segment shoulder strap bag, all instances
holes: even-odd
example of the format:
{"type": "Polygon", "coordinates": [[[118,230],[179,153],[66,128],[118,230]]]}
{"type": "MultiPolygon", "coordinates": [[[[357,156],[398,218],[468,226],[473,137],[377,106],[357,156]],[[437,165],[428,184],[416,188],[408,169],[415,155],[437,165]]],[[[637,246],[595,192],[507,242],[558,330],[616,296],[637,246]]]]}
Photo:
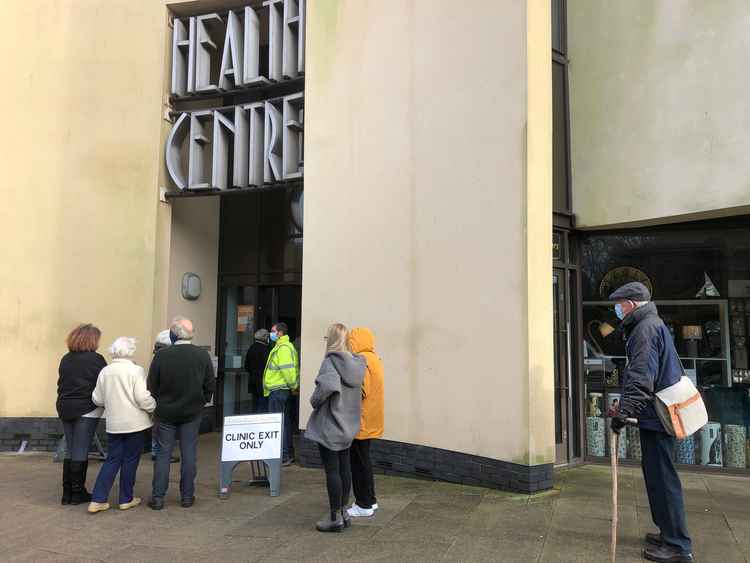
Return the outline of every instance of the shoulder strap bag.
{"type": "Polygon", "coordinates": [[[708,422],[707,410],[699,392],[691,380],[684,373],[678,382],[656,393],[654,402],[656,411],[667,433],[679,439],[683,439],[693,434],[708,422]]]}

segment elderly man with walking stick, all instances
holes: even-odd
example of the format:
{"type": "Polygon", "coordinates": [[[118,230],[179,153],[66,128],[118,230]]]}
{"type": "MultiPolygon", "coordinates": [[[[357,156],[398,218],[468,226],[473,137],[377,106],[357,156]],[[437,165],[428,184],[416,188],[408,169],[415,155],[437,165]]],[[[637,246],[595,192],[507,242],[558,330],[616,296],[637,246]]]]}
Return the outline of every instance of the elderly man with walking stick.
{"type": "Polygon", "coordinates": [[[654,407],[655,393],[677,383],[683,372],[670,332],[659,316],[647,287],[637,281],[622,286],[609,297],[615,304],[615,313],[620,320],[626,343],[627,364],[623,373],[622,394],[618,414],[612,418],[611,429],[617,435],[631,419],[638,419],[642,452],[642,468],[653,521],[660,532],[646,534],[644,556],[647,560],[668,563],[693,562],[691,541],[687,528],[681,483],[673,462],[675,437],[667,433],[654,407]]]}

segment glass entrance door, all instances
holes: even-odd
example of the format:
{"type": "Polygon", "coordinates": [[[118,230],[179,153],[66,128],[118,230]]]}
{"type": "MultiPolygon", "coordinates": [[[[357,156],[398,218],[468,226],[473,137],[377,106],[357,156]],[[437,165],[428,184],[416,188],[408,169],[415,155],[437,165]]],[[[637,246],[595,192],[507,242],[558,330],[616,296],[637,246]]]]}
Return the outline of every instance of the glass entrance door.
{"type": "Polygon", "coordinates": [[[569,439],[571,403],[570,340],[570,310],[567,299],[568,291],[566,284],[567,278],[565,269],[555,268],[553,272],[554,346],[555,413],[555,424],[556,464],[560,465],[570,463],[570,448],[569,439]]]}
{"type": "Polygon", "coordinates": [[[255,413],[257,397],[253,396],[248,374],[245,370],[245,357],[254,340],[254,333],[261,328],[268,330],[278,321],[288,324],[290,337],[293,342],[298,339],[301,315],[301,286],[249,286],[228,284],[222,286],[219,326],[221,330],[218,349],[219,361],[218,375],[220,387],[218,396],[222,397],[217,410],[218,424],[224,416],[255,413]]]}

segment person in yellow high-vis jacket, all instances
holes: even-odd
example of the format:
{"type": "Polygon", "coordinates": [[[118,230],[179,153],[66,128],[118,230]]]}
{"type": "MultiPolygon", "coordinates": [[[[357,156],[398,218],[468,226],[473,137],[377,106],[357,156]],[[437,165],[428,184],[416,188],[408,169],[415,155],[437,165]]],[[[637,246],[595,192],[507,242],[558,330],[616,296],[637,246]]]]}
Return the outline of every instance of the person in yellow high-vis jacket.
{"type": "Polygon", "coordinates": [[[291,405],[290,397],[292,392],[297,390],[299,386],[299,360],[297,352],[288,335],[288,326],[284,323],[278,323],[271,328],[270,338],[274,346],[269,356],[263,375],[263,386],[264,396],[268,398],[268,413],[283,413],[282,464],[286,466],[294,462],[292,451],[292,428],[291,405]]]}

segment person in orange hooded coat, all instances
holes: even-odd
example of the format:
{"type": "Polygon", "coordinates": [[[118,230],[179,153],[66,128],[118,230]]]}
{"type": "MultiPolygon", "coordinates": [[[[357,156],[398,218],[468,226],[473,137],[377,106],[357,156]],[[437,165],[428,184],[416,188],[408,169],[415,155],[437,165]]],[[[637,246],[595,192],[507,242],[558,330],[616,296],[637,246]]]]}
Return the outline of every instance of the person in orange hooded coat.
{"type": "Polygon", "coordinates": [[[372,464],[370,456],[370,445],[372,440],[381,437],[384,431],[384,373],[382,361],[375,352],[375,339],[373,333],[367,328],[360,327],[350,331],[349,342],[352,352],[365,358],[367,366],[362,387],[362,396],[360,429],[354,440],[350,449],[351,461],[351,468],[355,502],[348,512],[351,517],[371,517],[378,507],[375,494],[372,464]]]}

